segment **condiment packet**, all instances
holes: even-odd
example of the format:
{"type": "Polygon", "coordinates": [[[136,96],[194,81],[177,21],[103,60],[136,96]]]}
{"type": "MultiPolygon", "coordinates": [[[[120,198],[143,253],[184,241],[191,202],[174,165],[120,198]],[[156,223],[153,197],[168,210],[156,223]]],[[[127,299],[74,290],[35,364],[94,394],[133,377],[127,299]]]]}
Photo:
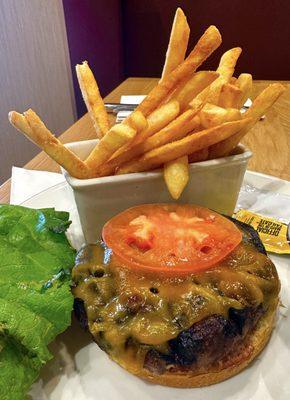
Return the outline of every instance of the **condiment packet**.
{"type": "Polygon", "coordinates": [[[262,216],[247,210],[241,209],[236,212],[235,217],[238,220],[248,224],[252,226],[258,233],[267,251],[279,254],[290,254],[290,223],[288,225],[273,218],[262,216]]]}

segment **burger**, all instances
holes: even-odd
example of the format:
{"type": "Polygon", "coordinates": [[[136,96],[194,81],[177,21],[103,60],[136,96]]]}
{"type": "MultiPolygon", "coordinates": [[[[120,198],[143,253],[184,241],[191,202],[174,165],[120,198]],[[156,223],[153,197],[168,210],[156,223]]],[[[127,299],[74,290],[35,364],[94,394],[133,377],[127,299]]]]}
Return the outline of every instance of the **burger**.
{"type": "Polygon", "coordinates": [[[280,284],[276,269],[266,252],[256,232],[249,226],[200,206],[175,204],[147,204],[131,208],[115,216],[104,225],[101,242],[85,246],[79,253],[73,271],[73,291],[75,298],[75,312],[82,325],[90,331],[95,342],[117,363],[131,373],[156,384],[177,387],[201,387],[222,381],[240,372],[259,354],[266,344],[272,332],[277,307],[280,284]]]}

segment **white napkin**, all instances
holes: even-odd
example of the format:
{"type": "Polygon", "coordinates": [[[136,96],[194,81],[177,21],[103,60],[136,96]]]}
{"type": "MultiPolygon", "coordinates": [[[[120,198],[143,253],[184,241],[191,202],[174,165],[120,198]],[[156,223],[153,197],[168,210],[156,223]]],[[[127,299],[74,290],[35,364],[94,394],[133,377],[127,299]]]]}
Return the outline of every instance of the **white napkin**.
{"type": "MultiPolygon", "coordinates": [[[[242,208],[264,216],[272,217],[280,221],[288,224],[290,221],[290,197],[289,195],[269,190],[258,189],[252,185],[248,184],[244,180],[243,184],[241,188],[235,211],[237,211],[242,208]]],[[[283,182],[281,179],[281,183],[283,182]]]]}
{"type": "Polygon", "coordinates": [[[37,194],[47,189],[60,183],[66,181],[62,174],[43,171],[29,170],[13,166],[12,169],[11,185],[10,200],[10,204],[18,205],[22,203],[37,194]]]}
{"type": "MultiPolygon", "coordinates": [[[[121,98],[120,103],[123,104],[135,104],[137,105],[147,96],[143,95],[122,95],[121,98]]],[[[121,121],[133,112],[131,111],[119,111],[117,115],[116,122],[121,121]]]]}

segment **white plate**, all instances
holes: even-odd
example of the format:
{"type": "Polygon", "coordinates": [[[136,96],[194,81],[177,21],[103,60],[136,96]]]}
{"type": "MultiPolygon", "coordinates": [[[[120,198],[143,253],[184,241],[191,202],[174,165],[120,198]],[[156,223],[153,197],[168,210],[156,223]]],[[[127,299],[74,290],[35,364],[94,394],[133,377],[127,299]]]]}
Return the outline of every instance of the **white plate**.
{"type": "MultiPolygon", "coordinates": [[[[198,389],[180,389],[168,388],[147,383],[129,374],[114,363],[91,340],[90,335],[82,331],[75,320],[67,331],[59,336],[51,346],[54,357],[42,370],[41,379],[32,387],[31,398],[37,400],[122,400],[133,399],[151,400],[156,399],[179,400],[251,400],[268,400],[272,399],[289,400],[290,396],[290,331],[289,327],[290,285],[290,257],[270,255],[276,266],[282,283],[281,300],[285,308],[280,307],[277,324],[270,341],[266,348],[256,360],[245,370],[236,376],[224,382],[209,387],[198,389]]],[[[66,183],[61,183],[25,201],[22,205],[35,208],[54,207],[58,210],[69,210],[73,222],[69,230],[69,237],[73,245],[79,248],[83,240],[75,204],[71,190],[66,183]]],[[[276,178],[257,173],[247,172],[245,176],[244,183],[260,190],[269,190],[283,194],[290,195],[290,183],[276,178]]]]}

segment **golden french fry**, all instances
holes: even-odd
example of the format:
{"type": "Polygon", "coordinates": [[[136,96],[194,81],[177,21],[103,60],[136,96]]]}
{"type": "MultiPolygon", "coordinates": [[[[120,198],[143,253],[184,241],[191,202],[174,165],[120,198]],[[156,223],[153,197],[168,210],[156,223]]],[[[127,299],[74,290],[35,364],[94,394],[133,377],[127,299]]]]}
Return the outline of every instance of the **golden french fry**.
{"type": "Polygon", "coordinates": [[[164,164],[164,176],[165,182],[170,193],[172,197],[176,200],[179,198],[185,187],[189,179],[189,173],[188,156],[186,155],[177,159],[164,164]]]}
{"type": "Polygon", "coordinates": [[[252,91],[252,75],[247,73],[244,73],[240,74],[236,82],[237,87],[242,91],[241,95],[239,100],[237,104],[237,108],[241,108],[243,106],[247,99],[251,97],[252,91]]]}
{"type": "Polygon", "coordinates": [[[116,151],[108,161],[99,167],[98,171],[96,171],[98,176],[105,176],[113,174],[117,166],[129,161],[138,155],[138,144],[144,142],[148,138],[168,125],[171,121],[175,119],[179,113],[179,102],[173,100],[161,106],[150,114],[147,119],[148,125],[146,129],[139,134],[135,136],[133,140],[116,151]]]}
{"type": "Polygon", "coordinates": [[[30,140],[42,149],[54,160],[64,168],[65,168],[70,175],[80,179],[84,179],[90,177],[90,172],[84,162],[68,149],[51,133],[33,110],[30,109],[22,115],[12,110],[9,114],[9,120],[12,125],[26,136],[30,140]]]}
{"type": "MultiPolygon", "coordinates": [[[[85,161],[85,164],[93,171],[94,171],[102,164],[110,158],[114,152],[122,146],[130,141],[136,134],[136,131],[137,130],[126,124],[122,123],[113,126],[100,140],[85,161]]],[[[95,174],[95,172],[91,173],[95,174]]]]}
{"type": "Polygon", "coordinates": [[[236,84],[237,80],[237,78],[232,76],[229,80],[229,83],[232,84],[236,84]]]}
{"type": "Polygon", "coordinates": [[[145,99],[141,102],[137,108],[139,110],[147,117],[152,111],[156,109],[177,86],[181,82],[189,79],[192,74],[210,55],[221,43],[221,36],[218,30],[215,26],[210,26],[205,32],[187,58],[173,71],[158,83],[156,87],[152,89],[145,99]]]}
{"type": "Polygon", "coordinates": [[[142,143],[139,144],[139,151],[138,155],[145,153],[153,149],[182,138],[199,127],[200,123],[200,118],[195,118],[196,114],[196,110],[187,110],[164,128],[160,131],[155,134],[142,143]]]}
{"type": "Polygon", "coordinates": [[[228,83],[231,78],[232,78],[235,68],[238,59],[242,51],[241,47],[237,47],[229,50],[224,53],[221,58],[217,70],[217,72],[227,80],[228,83]]]}
{"type": "Polygon", "coordinates": [[[284,86],[278,83],[270,85],[261,92],[254,101],[251,107],[243,114],[243,118],[251,118],[251,123],[239,132],[233,136],[216,144],[210,148],[209,155],[209,159],[217,158],[229,155],[239,143],[240,141],[260,118],[264,115],[275,102],[279,97],[285,90],[284,86]]]}
{"type": "Polygon", "coordinates": [[[221,124],[225,122],[229,122],[241,119],[241,114],[239,110],[232,108],[228,108],[226,109],[212,104],[206,103],[199,113],[200,123],[203,128],[208,128],[216,126],[221,124]]]}
{"type": "Polygon", "coordinates": [[[175,100],[172,100],[167,103],[162,105],[157,109],[152,112],[147,118],[147,122],[148,124],[147,128],[142,133],[135,137],[134,141],[132,142],[132,146],[142,142],[163,128],[167,125],[179,115],[180,109],[179,103],[175,100]]]}
{"type": "Polygon", "coordinates": [[[235,66],[238,59],[241,53],[242,49],[238,47],[237,48],[233,48],[224,53],[220,60],[219,67],[218,65],[217,71],[220,75],[210,86],[208,95],[206,99],[207,102],[218,105],[220,94],[222,87],[225,83],[228,83],[234,72],[235,66]]]}
{"type": "MultiPolygon", "coordinates": [[[[152,135],[157,132],[165,126],[175,118],[179,113],[180,109],[179,104],[176,100],[173,100],[161,106],[150,114],[147,118],[147,128],[139,134],[135,136],[133,140],[115,152],[112,158],[116,158],[128,150],[129,146],[131,148],[137,144],[142,142],[152,135]]],[[[136,113],[140,111],[135,111],[136,113]]]]}
{"type": "Polygon", "coordinates": [[[193,75],[193,77],[188,80],[185,84],[181,83],[171,97],[179,102],[181,111],[183,111],[187,108],[189,104],[193,99],[216,79],[218,78],[219,74],[214,71],[199,71],[193,75]]]}
{"type": "Polygon", "coordinates": [[[249,117],[238,121],[228,122],[215,127],[191,134],[179,140],[162,146],[156,149],[151,150],[138,159],[123,165],[118,169],[117,174],[123,174],[135,172],[140,172],[156,168],[163,164],[185,155],[199,151],[212,145],[233,135],[249,124],[251,120],[249,117]]]}
{"type": "Polygon", "coordinates": [[[201,103],[205,103],[207,101],[208,93],[209,95],[210,85],[203,90],[193,99],[191,101],[188,106],[189,106],[189,108],[195,109],[197,106],[198,108],[201,103]]]}
{"type": "Polygon", "coordinates": [[[195,101],[191,101],[188,106],[189,106],[188,108],[192,110],[196,110],[198,112],[201,110],[205,103],[203,103],[205,102],[200,100],[196,98],[193,100],[195,101]]]}
{"type": "Polygon", "coordinates": [[[124,163],[123,160],[125,159],[130,156],[129,160],[131,160],[150,150],[165,144],[181,138],[191,132],[199,126],[200,122],[199,118],[195,118],[196,112],[198,111],[188,110],[182,114],[158,132],[150,137],[144,141],[128,149],[126,153],[108,161],[108,163],[106,164],[97,171],[98,175],[101,176],[104,174],[107,175],[110,165],[110,172],[113,166],[113,171],[120,165],[124,163]]]}
{"type": "Polygon", "coordinates": [[[134,129],[136,130],[137,134],[141,133],[143,131],[148,127],[148,123],[142,112],[138,111],[134,111],[128,116],[126,120],[126,124],[130,126],[134,129]]]}
{"type": "Polygon", "coordinates": [[[229,83],[226,83],[222,86],[218,102],[219,107],[230,108],[236,108],[241,109],[238,106],[239,101],[241,97],[242,93],[241,89],[234,85],[229,83]]]}
{"type": "Polygon", "coordinates": [[[282,84],[278,83],[273,83],[275,84],[271,84],[260,93],[253,102],[252,106],[243,114],[244,119],[249,117],[253,119],[252,126],[268,111],[280,96],[286,89],[282,84]]]}
{"type": "Polygon", "coordinates": [[[166,58],[165,63],[163,69],[162,76],[161,80],[175,69],[184,59],[187,48],[190,30],[186,17],[181,8],[177,8],[174,19],[171,31],[170,38],[166,54],[166,58]]]}
{"type": "Polygon", "coordinates": [[[196,152],[192,153],[188,155],[188,162],[191,163],[199,162],[204,161],[208,159],[209,152],[209,148],[204,148],[196,152]]]}
{"type": "Polygon", "coordinates": [[[87,61],[85,61],[80,65],[76,65],[76,71],[79,84],[82,94],[85,103],[90,116],[92,120],[98,136],[100,139],[109,130],[110,126],[109,119],[105,107],[104,103],[101,97],[97,83],[87,61]]]}

